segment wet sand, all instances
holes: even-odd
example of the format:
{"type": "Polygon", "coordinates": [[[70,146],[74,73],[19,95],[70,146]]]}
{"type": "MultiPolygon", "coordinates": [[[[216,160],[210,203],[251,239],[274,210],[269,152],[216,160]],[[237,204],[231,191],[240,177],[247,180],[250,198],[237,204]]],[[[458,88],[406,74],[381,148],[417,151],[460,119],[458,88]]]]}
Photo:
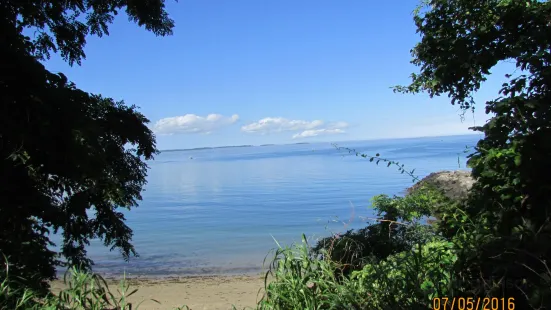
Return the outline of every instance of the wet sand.
{"type": "MultiPolygon", "coordinates": [[[[136,293],[129,298],[133,305],[132,309],[150,310],[154,309],[171,309],[185,305],[194,310],[232,309],[233,304],[238,310],[247,307],[254,307],[262,297],[264,290],[264,277],[260,275],[254,276],[203,276],[156,278],[129,278],[130,290],[139,289],[136,293]],[[140,301],[144,302],[136,308],[140,301]],[[156,299],[160,304],[151,300],[156,299]]],[[[115,296],[119,296],[117,292],[119,280],[113,279],[107,279],[111,291],[115,296]]],[[[52,283],[52,289],[55,293],[64,286],[63,282],[58,280],[52,283]]]]}

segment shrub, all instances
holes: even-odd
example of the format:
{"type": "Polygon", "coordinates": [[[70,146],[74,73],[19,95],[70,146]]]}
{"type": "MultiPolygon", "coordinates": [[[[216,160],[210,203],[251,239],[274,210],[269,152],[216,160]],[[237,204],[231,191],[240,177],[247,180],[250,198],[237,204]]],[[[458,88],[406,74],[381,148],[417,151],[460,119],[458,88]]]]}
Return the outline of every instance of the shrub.
{"type": "Polygon", "coordinates": [[[317,255],[312,251],[303,235],[303,243],[284,248],[280,246],[276,249],[265,278],[265,294],[258,305],[258,309],[363,309],[361,299],[350,287],[348,278],[339,279],[337,275],[343,265],[317,255]]]}
{"type": "Polygon", "coordinates": [[[375,196],[372,200],[372,207],[376,212],[376,218],[372,219],[375,223],[371,224],[364,228],[357,230],[350,230],[343,234],[328,237],[320,240],[313,249],[318,254],[322,249],[327,252],[331,260],[346,264],[347,269],[357,270],[362,268],[367,262],[378,261],[392,255],[409,249],[416,243],[423,242],[436,233],[435,229],[432,225],[413,225],[423,222],[427,224],[427,219],[438,210],[443,210],[453,203],[436,189],[430,186],[422,186],[404,197],[397,196],[391,197],[384,195],[375,196]]]}
{"type": "Polygon", "coordinates": [[[454,264],[457,259],[453,243],[436,238],[435,240],[424,244],[418,243],[411,250],[392,255],[381,261],[365,265],[363,269],[352,274],[351,281],[357,281],[356,288],[359,295],[368,295],[366,306],[370,309],[426,309],[432,304],[432,298],[440,296],[448,296],[454,291],[454,264]]]}

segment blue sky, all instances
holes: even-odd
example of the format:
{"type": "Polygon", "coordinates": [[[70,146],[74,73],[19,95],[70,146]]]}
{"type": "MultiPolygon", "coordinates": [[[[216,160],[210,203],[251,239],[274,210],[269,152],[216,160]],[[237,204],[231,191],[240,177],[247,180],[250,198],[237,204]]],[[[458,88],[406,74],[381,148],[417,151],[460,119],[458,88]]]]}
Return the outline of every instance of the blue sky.
{"type": "MultiPolygon", "coordinates": [[[[394,94],[390,86],[407,83],[415,67],[410,64],[410,50],[419,39],[412,18],[412,12],[418,2],[409,0],[369,1],[362,0],[336,1],[287,0],[273,1],[244,0],[228,1],[197,0],[168,1],[166,7],[176,24],[173,37],[157,37],[132,23],[122,14],[116,18],[110,29],[110,36],[101,38],[90,37],[85,50],[87,55],[81,66],[70,67],[56,56],[46,62],[47,68],[54,72],[61,71],[81,89],[137,105],[150,120],[160,149],[231,145],[355,140],[460,134],[469,133],[467,129],[473,122],[473,115],[467,115],[465,122],[461,122],[458,108],[451,105],[447,98],[430,99],[425,95],[410,95],[394,94]]],[[[500,66],[476,99],[485,100],[494,98],[504,72],[500,66]]],[[[477,125],[487,120],[480,103],[474,117],[477,125]]]]}

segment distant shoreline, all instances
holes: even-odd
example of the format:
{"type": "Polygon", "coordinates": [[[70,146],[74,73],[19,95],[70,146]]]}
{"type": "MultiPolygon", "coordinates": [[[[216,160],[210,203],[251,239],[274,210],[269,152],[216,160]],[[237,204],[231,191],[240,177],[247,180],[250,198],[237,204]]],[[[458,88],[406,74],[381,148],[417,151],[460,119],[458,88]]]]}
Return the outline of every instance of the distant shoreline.
{"type": "MultiPolygon", "coordinates": [[[[184,149],[173,149],[163,150],[159,151],[162,153],[165,152],[177,152],[182,151],[203,150],[215,149],[234,148],[239,148],[256,147],[275,146],[278,144],[264,144],[260,145],[243,145],[229,146],[209,147],[190,148],[184,149]]],[[[285,144],[282,145],[300,145],[311,144],[308,142],[300,142],[299,143],[285,144]]]]}
{"type": "MultiPolygon", "coordinates": [[[[247,145],[224,146],[208,147],[187,148],[183,149],[174,149],[160,150],[161,153],[176,152],[184,151],[207,150],[217,149],[234,148],[262,147],[284,145],[305,145],[312,144],[312,142],[296,142],[298,143],[276,144],[247,145]]],[[[473,133],[452,135],[432,136],[409,137],[395,138],[380,138],[361,140],[349,140],[337,142],[337,143],[348,142],[346,143],[353,142],[380,141],[387,140],[402,140],[415,139],[447,137],[456,137],[476,135],[483,135],[477,132],[473,132],[473,133]]],[[[324,142],[314,142],[317,143],[324,143],[324,142]]],[[[325,142],[328,143],[332,142],[325,142]]]]}

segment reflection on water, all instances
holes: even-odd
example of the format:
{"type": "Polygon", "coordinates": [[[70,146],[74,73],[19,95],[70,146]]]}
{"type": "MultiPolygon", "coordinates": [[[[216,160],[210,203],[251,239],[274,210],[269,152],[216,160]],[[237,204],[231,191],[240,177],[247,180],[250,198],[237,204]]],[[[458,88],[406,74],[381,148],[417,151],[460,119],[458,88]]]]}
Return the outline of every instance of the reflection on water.
{"type": "MultiPolygon", "coordinates": [[[[298,241],[302,233],[312,236],[324,236],[330,231],[343,231],[343,224],[330,222],[336,217],[347,222],[353,212],[355,218],[347,229],[365,225],[358,217],[371,215],[369,208],[370,198],[378,193],[398,194],[412,184],[411,178],[383,165],[379,166],[336,149],[328,144],[311,144],[162,152],[151,164],[146,189],[140,207],[126,213],[128,225],[134,230],[134,244],[140,256],[125,264],[117,252],[109,252],[95,239],[88,251],[96,263],[95,271],[111,274],[126,271],[133,274],[166,275],[171,274],[209,274],[258,272],[268,251],[275,246],[272,236],[283,243],[298,241]]],[[[430,138],[343,143],[342,145],[370,154],[381,153],[382,157],[398,160],[421,177],[438,170],[458,169],[458,155],[461,167],[465,168],[465,156],[462,152],[466,145],[474,145],[478,136],[459,136],[430,138]]]]}

